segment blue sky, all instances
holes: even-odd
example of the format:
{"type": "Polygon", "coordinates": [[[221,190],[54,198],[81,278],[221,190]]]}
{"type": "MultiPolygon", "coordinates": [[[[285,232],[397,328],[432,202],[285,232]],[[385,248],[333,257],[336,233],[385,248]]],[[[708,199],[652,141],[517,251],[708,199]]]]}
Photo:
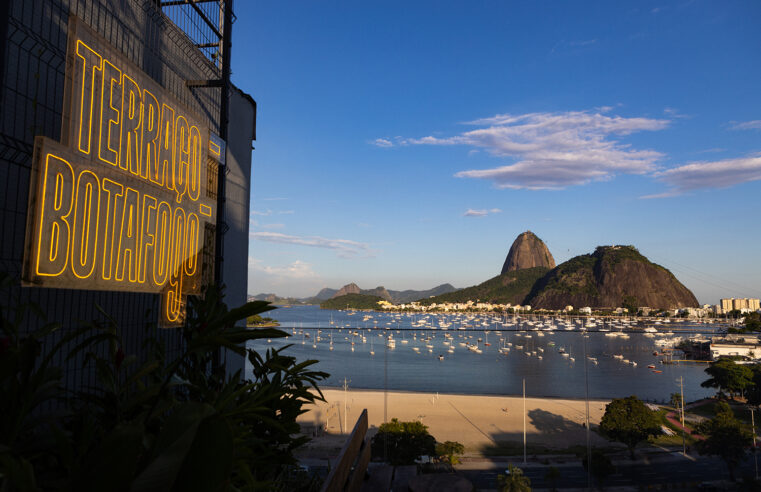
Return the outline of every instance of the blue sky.
{"type": "Polygon", "coordinates": [[[604,244],[635,244],[644,255],[669,269],[705,303],[716,303],[719,297],[761,297],[761,231],[758,221],[761,196],[761,2],[711,2],[696,0],[672,2],[407,1],[345,2],[237,2],[233,41],[233,82],[258,100],[258,125],[253,162],[249,291],[309,297],[325,286],[336,288],[353,281],[364,288],[423,289],[447,282],[463,288],[498,274],[513,239],[528,228],[545,241],[558,263],[604,244]]]}

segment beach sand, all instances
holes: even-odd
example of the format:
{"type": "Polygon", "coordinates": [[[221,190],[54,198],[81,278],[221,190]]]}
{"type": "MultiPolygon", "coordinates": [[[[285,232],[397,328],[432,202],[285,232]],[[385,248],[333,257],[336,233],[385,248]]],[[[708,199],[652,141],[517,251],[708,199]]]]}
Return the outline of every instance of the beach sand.
{"type": "MultiPolygon", "coordinates": [[[[481,453],[484,448],[506,442],[523,443],[523,398],[509,397],[388,391],[387,396],[387,419],[396,418],[402,421],[421,420],[438,442],[455,441],[464,444],[468,453],[481,453]]],[[[306,433],[317,437],[312,445],[319,447],[322,440],[326,446],[342,442],[337,435],[346,433],[344,426],[344,395],[346,399],[346,422],[350,432],[363,409],[367,409],[371,436],[384,420],[384,391],[348,389],[345,395],[343,389],[322,389],[327,402],[320,402],[299,418],[299,422],[306,433]]],[[[585,417],[585,400],[525,398],[527,445],[540,445],[557,449],[586,444],[585,417]]],[[[593,428],[599,423],[608,400],[589,400],[590,421],[593,428]]],[[[604,445],[607,441],[592,431],[592,444],[604,445]]]]}

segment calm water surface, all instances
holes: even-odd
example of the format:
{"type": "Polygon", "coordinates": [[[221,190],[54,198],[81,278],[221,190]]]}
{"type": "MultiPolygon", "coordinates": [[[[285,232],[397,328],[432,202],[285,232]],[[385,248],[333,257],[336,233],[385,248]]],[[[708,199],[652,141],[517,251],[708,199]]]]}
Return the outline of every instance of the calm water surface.
{"type": "MultiPolygon", "coordinates": [[[[592,332],[599,328],[621,329],[620,325],[599,325],[586,333],[579,331],[566,331],[561,324],[553,332],[532,330],[537,328],[519,320],[513,327],[494,323],[505,319],[494,316],[482,316],[466,321],[451,315],[430,315],[421,322],[421,315],[363,312],[350,315],[344,311],[322,310],[314,306],[296,306],[278,309],[267,314],[281,323],[281,329],[292,335],[286,340],[257,341],[249,346],[258,350],[292,344],[287,353],[301,360],[318,359],[317,369],[330,373],[330,377],[322,386],[340,386],[346,377],[351,388],[383,389],[468,394],[519,395],[525,377],[528,396],[584,398],[587,383],[591,398],[614,398],[633,394],[648,400],[668,400],[671,393],[679,391],[679,378],[683,376],[685,400],[689,401],[712,395],[712,390],[699,387],[706,378],[703,364],[661,364],[662,356],[654,356],[652,352],[663,350],[655,342],[690,336],[690,332],[671,335],[628,332],[629,338],[608,336],[603,332],[592,332]],[[478,344],[482,353],[476,353],[466,348],[463,344],[478,344]],[[447,330],[434,329],[441,321],[453,323],[447,330]],[[396,342],[396,348],[387,348],[386,339],[390,334],[396,342]],[[509,353],[500,353],[500,347],[510,347],[509,353]],[[654,363],[659,374],[646,367],[654,363]],[[456,329],[466,323],[470,325],[464,330],[456,329]],[[455,353],[447,352],[453,344],[455,353]]],[[[655,327],[661,332],[690,329],[705,332],[714,330],[713,325],[692,325],[685,323],[671,323],[655,327]]]]}

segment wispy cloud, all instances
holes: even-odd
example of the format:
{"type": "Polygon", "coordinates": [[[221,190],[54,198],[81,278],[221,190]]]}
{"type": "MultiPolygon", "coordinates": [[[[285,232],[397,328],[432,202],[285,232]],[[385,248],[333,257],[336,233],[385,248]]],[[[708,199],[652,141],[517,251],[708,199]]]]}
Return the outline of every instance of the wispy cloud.
{"type": "Polygon", "coordinates": [[[654,131],[666,128],[671,120],[639,117],[630,118],[605,114],[611,108],[599,108],[605,111],[545,112],[521,114],[500,114],[467,123],[480,128],[449,137],[427,137],[400,139],[398,145],[433,145],[444,146],[463,145],[485,150],[495,156],[515,159],[515,163],[488,169],[467,170],[456,173],[457,177],[487,179],[493,181],[498,188],[538,190],[543,189],[556,189],[610,179],[619,174],[646,174],[654,171],[656,161],[663,157],[661,153],[651,150],[637,150],[617,138],[641,131],[654,131]]]}
{"type": "Polygon", "coordinates": [[[483,217],[492,214],[500,213],[503,211],[497,208],[490,209],[468,209],[462,216],[469,217],[483,217]]]}
{"type": "Polygon", "coordinates": [[[261,261],[253,258],[249,257],[249,269],[267,274],[276,277],[290,279],[312,279],[318,277],[310,264],[299,260],[297,260],[288,265],[282,266],[267,266],[261,265],[261,261]]]}
{"type": "Polygon", "coordinates": [[[750,120],[752,121],[740,122],[730,122],[730,130],[757,130],[761,129],[761,120],[750,120]]]}
{"type": "Polygon", "coordinates": [[[670,107],[665,107],[663,111],[668,117],[676,119],[678,118],[681,119],[688,119],[691,117],[688,115],[686,115],[680,112],[678,109],[670,107]]]}
{"type": "Polygon", "coordinates": [[[671,189],[663,193],[643,196],[642,198],[659,198],[675,196],[691,191],[708,188],[725,188],[742,183],[761,180],[761,154],[746,157],[705,162],[692,162],[682,166],[655,173],[654,178],[671,186],[671,189]]]}
{"type": "Polygon", "coordinates": [[[255,240],[284,244],[288,244],[329,249],[334,250],[339,257],[346,258],[354,258],[358,256],[372,256],[372,251],[369,244],[345,239],[330,239],[317,236],[298,236],[266,231],[257,231],[251,233],[251,237],[255,240]]]}
{"type": "Polygon", "coordinates": [[[282,215],[290,215],[296,213],[292,210],[286,210],[274,211],[270,209],[264,210],[252,210],[250,214],[252,216],[261,216],[282,215]]]}
{"type": "Polygon", "coordinates": [[[581,52],[583,47],[584,48],[591,46],[597,43],[597,39],[575,40],[566,40],[564,39],[559,41],[554,45],[550,51],[550,55],[560,52],[567,52],[571,53],[576,52],[581,52]]]}
{"type": "Polygon", "coordinates": [[[594,44],[597,43],[597,39],[590,39],[586,40],[580,40],[570,41],[568,42],[569,46],[578,47],[589,46],[594,44]]]}
{"type": "Polygon", "coordinates": [[[394,145],[392,141],[387,138],[377,138],[371,142],[371,144],[380,147],[391,147],[394,145]]]}

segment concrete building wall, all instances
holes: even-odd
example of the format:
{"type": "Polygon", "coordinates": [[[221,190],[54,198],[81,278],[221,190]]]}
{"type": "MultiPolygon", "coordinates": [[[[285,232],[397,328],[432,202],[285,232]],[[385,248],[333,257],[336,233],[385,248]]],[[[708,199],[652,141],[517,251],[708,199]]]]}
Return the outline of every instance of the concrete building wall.
{"type": "MultiPolygon", "coordinates": [[[[229,129],[226,156],[226,187],[225,220],[229,228],[225,234],[224,251],[223,279],[226,295],[225,299],[229,307],[240,306],[247,301],[247,276],[248,253],[252,140],[254,139],[256,108],[254,100],[237,88],[232,88],[230,95],[230,106],[229,117],[231,124],[229,129]]],[[[232,353],[228,353],[226,365],[229,375],[244,368],[244,359],[232,353]]]]}

